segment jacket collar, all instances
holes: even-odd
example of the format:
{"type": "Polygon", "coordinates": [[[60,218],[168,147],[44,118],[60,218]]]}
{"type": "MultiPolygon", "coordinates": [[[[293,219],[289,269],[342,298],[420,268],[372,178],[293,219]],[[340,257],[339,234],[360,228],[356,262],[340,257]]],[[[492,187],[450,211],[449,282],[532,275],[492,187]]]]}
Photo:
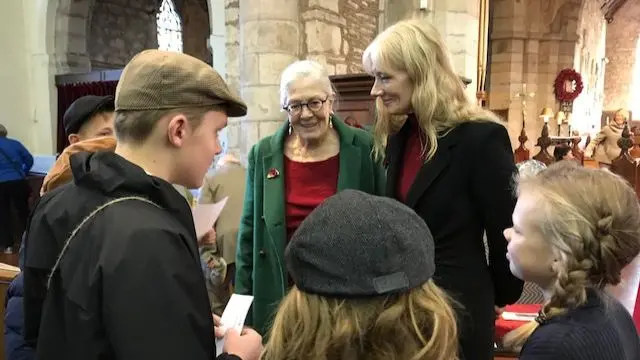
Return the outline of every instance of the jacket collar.
{"type": "MultiPolygon", "coordinates": [[[[74,154],[69,158],[74,182],[78,187],[87,188],[102,193],[105,197],[114,198],[133,195],[143,197],[155,203],[173,216],[186,228],[195,240],[196,238],[195,230],[190,206],[171,184],[162,179],[148,174],[141,168],[113,152],[98,151],[94,153],[82,152],[74,154]]],[[[194,241],[194,246],[197,254],[197,247],[194,241]]]]}
{"type": "MultiPolygon", "coordinates": [[[[451,149],[456,146],[460,138],[461,130],[466,125],[462,124],[451,130],[438,136],[438,149],[432,158],[423,164],[419,171],[408,192],[406,200],[406,205],[410,207],[415,207],[419,199],[429,188],[451,161],[451,149]]],[[[386,194],[390,197],[397,198],[397,183],[402,167],[406,141],[411,134],[411,125],[408,120],[397,133],[390,136],[388,142],[386,163],[388,163],[387,182],[386,194]]]]}

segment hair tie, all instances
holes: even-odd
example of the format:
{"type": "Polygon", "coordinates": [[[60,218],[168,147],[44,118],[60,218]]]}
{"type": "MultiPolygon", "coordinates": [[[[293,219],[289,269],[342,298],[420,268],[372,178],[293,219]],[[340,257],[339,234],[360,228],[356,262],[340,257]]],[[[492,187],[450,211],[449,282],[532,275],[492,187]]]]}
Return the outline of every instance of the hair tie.
{"type": "Polygon", "coordinates": [[[605,236],[610,234],[613,223],[613,217],[610,215],[608,215],[603,217],[597,222],[596,227],[597,231],[600,236],[605,236]]]}
{"type": "Polygon", "coordinates": [[[546,315],[543,311],[543,309],[541,309],[535,318],[535,320],[538,324],[542,325],[547,322],[548,319],[546,315]]]}

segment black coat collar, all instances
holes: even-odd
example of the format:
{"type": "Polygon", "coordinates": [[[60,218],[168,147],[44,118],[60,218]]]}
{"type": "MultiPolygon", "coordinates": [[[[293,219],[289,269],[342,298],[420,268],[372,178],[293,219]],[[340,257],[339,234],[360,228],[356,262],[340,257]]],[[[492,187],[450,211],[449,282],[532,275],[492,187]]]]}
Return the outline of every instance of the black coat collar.
{"type": "MultiPolygon", "coordinates": [[[[451,130],[438,136],[438,147],[436,152],[432,158],[423,164],[409,190],[406,200],[406,205],[413,208],[417,203],[419,199],[448,165],[451,159],[451,150],[458,142],[463,129],[465,125],[463,124],[451,130]]],[[[386,195],[390,197],[397,198],[397,183],[399,175],[403,168],[403,161],[405,145],[412,130],[408,120],[407,120],[400,130],[389,137],[387,148],[387,161],[388,165],[386,195]]]]}

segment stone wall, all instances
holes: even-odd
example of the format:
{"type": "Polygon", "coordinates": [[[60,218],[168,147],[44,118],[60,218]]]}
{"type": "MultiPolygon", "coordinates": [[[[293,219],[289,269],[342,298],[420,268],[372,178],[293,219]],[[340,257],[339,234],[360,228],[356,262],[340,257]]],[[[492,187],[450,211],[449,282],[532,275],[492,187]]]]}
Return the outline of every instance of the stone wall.
{"type": "MultiPolygon", "coordinates": [[[[392,22],[411,16],[423,16],[426,21],[431,21],[445,38],[453,55],[453,62],[458,73],[475,81],[477,72],[478,18],[479,4],[474,0],[430,0],[428,9],[419,9],[418,0],[401,2],[397,0],[302,0],[298,1],[280,0],[225,0],[226,42],[226,78],[233,90],[238,90],[249,106],[248,115],[241,119],[230,119],[225,136],[228,151],[236,151],[245,156],[253,144],[261,138],[271,135],[285,121],[286,116],[280,109],[278,89],[280,72],[295,59],[310,59],[325,64],[330,75],[362,73],[361,60],[363,51],[381,30],[392,22]]],[[[474,97],[476,89],[473,85],[469,87],[469,96],[474,97]]]]}
{"type": "Polygon", "coordinates": [[[158,47],[157,37],[156,14],[157,1],[153,0],[96,0],[91,12],[90,18],[88,22],[89,32],[87,40],[88,52],[91,60],[92,70],[120,68],[124,67],[131,57],[144,49],[158,47]]]}
{"type": "Polygon", "coordinates": [[[362,73],[361,59],[363,50],[374,38],[378,32],[380,14],[383,9],[384,0],[302,0],[300,6],[304,41],[301,56],[325,64],[330,75],[356,73],[362,73]]]}
{"type": "Polygon", "coordinates": [[[631,95],[633,90],[633,71],[636,60],[636,52],[640,31],[640,3],[628,0],[615,15],[612,23],[608,24],[606,42],[606,56],[609,61],[606,67],[604,86],[605,90],[604,109],[613,110],[620,108],[632,109],[634,113],[634,118],[638,119],[640,108],[638,108],[639,98],[632,99],[631,95]]]}
{"type": "Polygon", "coordinates": [[[600,2],[595,0],[583,0],[578,27],[579,40],[576,45],[573,68],[581,74],[584,87],[582,94],[574,101],[573,111],[572,128],[582,133],[591,131],[594,127],[599,128],[600,116],[604,99],[605,47],[607,25],[600,8],[600,2]]]}

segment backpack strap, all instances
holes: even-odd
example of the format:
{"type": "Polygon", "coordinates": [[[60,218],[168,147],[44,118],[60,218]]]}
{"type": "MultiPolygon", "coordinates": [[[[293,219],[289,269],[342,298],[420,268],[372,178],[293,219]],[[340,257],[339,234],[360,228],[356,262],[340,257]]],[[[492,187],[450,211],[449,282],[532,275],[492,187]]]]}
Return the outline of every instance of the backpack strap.
{"type": "Polygon", "coordinates": [[[108,207],[112,205],[127,201],[131,201],[132,200],[144,202],[155,206],[161,209],[161,207],[152,201],[143,197],[135,196],[129,196],[113,199],[100,206],[91,212],[84,220],[79,223],[66,240],[47,279],[47,289],[49,289],[53,275],[59,267],[60,263],[70,244],[73,239],[83,227],[87,223],[99,213],[108,207]]]}

